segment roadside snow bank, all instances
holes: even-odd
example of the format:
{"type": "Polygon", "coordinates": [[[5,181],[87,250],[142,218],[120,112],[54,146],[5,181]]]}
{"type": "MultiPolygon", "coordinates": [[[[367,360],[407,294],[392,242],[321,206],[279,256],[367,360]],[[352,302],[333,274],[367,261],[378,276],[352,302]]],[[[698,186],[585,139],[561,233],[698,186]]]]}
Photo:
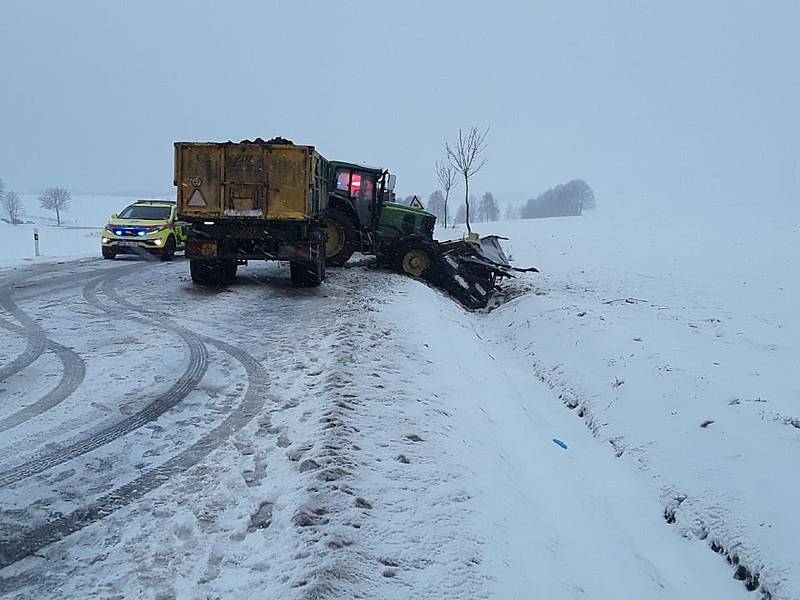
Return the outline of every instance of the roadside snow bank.
{"type": "MultiPolygon", "coordinates": [[[[395,422],[426,407],[417,426],[407,429],[402,462],[393,446],[379,462],[387,474],[374,496],[391,502],[392,519],[378,519],[371,527],[373,552],[399,558],[396,581],[374,590],[381,597],[431,597],[471,597],[528,598],[532,595],[548,598],[747,598],[745,590],[731,579],[727,567],[699,545],[690,543],[664,524],[659,501],[638,472],[621,462],[561,405],[548,386],[543,386],[530,366],[504,354],[505,350],[482,339],[498,322],[482,325],[486,317],[465,312],[447,297],[415,281],[396,277],[394,299],[381,306],[377,317],[396,333],[375,351],[391,354],[403,369],[407,397],[397,404],[395,422]],[[405,568],[413,559],[427,562],[427,573],[405,568]],[[566,450],[554,442],[554,437],[566,442],[566,450]]],[[[381,436],[364,435],[379,447],[381,436]]],[[[390,445],[402,430],[385,440],[390,445]]]]}
{"type": "Polygon", "coordinates": [[[532,372],[579,415],[621,460],[642,470],[660,495],[665,519],[687,536],[700,538],[733,561],[735,577],[775,598],[800,598],[800,559],[796,551],[799,527],[793,514],[800,499],[800,486],[793,475],[800,438],[799,385],[794,374],[800,354],[800,320],[796,313],[796,300],[800,295],[800,256],[793,249],[800,247],[796,214],[750,219],[734,215],[663,215],[656,221],[598,214],[582,218],[523,221],[493,225],[492,232],[510,236],[507,246],[519,265],[536,264],[544,273],[510,287],[529,292],[492,312],[480,332],[510,359],[532,372]]]}

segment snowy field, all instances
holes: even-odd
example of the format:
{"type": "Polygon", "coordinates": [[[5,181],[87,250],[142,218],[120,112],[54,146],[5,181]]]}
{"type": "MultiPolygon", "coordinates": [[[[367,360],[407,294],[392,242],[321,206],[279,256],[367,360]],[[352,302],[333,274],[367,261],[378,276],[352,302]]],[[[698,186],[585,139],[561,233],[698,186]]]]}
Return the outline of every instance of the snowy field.
{"type": "MultiPolygon", "coordinates": [[[[800,385],[792,375],[800,352],[798,214],[787,210],[751,218],[744,211],[673,210],[650,216],[620,209],[571,218],[480,224],[480,234],[501,233],[516,264],[543,270],[511,282],[493,310],[472,313],[420,282],[356,265],[332,271],[319,290],[293,290],[284,266],[249,265],[231,287],[209,292],[192,287],[184,259],[165,264],[128,259],[35,265],[8,252],[9,226],[2,227],[0,370],[0,484],[0,596],[18,598],[148,597],[161,598],[251,597],[256,591],[270,598],[694,598],[698,599],[800,598],[799,528],[793,514],[800,497],[795,465],[800,435],[800,385]]],[[[48,257],[96,255],[82,229],[71,229],[48,257]]],[[[128,202],[107,209],[72,225],[98,225],[128,202]]]]}

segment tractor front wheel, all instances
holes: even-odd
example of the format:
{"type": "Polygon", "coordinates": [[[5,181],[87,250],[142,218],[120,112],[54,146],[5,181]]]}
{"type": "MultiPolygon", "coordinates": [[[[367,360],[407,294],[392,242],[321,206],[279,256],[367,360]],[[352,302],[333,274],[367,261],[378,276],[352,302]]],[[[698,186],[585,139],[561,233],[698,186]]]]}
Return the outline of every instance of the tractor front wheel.
{"type": "Polygon", "coordinates": [[[430,244],[422,241],[414,241],[409,243],[402,245],[396,255],[396,267],[399,272],[418,278],[427,279],[432,275],[434,260],[436,255],[434,247],[430,244]]]}

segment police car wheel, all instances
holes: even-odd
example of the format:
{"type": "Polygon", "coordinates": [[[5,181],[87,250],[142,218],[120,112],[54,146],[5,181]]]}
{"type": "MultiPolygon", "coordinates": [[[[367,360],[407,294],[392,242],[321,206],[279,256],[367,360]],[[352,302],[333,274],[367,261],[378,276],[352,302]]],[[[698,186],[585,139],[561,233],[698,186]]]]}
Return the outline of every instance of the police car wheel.
{"type": "Polygon", "coordinates": [[[165,245],[160,254],[160,259],[163,261],[168,261],[172,260],[176,249],[176,244],[174,236],[170,235],[167,239],[165,245]]]}

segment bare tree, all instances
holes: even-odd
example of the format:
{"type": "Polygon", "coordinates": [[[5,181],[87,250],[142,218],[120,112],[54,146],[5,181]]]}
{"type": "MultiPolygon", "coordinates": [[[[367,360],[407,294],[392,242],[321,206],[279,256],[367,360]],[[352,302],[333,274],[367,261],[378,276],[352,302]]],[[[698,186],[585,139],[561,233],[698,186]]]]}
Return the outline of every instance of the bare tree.
{"type": "Polygon", "coordinates": [[[62,188],[50,188],[43,193],[39,198],[39,200],[41,207],[55,212],[57,217],[57,225],[60,225],[60,212],[68,209],[71,197],[68,191],[62,188]]]}
{"type": "Polygon", "coordinates": [[[469,218],[469,179],[478,172],[488,162],[482,155],[486,149],[486,139],[489,129],[482,131],[473,126],[465,136],[460,128],[459,130],[458,139],[453,148],[446,142],[447,155],[451,165],[463,177],[465,184],[465,202],[466,206],[465,219],[468,232],[471,233],[469,218]]]}
{"type": "Polygon", "coordinates": [[[7,213],[12,224],[16,224],[20,222],[20,216],[22,208],[22,202],[16,192],[10,191],[1,196],[2,200],[0,200],[3,208],[7,213]]]}
{"type": "Polygon", "coordinates": [[[457,186],[456,171],[452,165],[448,162],[447,163],[436,161],[435,166],[435,171],[440,184],[444,192],[444,227],[446,228],[448,219],[447,204],[449,197],[450,190],[457,186]]]}

